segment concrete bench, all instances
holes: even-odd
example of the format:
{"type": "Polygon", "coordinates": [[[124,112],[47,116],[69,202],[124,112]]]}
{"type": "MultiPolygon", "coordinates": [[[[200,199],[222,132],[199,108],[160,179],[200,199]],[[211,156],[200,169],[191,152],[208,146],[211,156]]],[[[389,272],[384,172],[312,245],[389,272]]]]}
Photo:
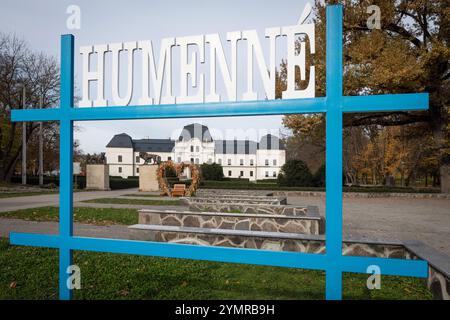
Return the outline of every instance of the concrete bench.
{"type": "Polygon", "coordinates": [[[317,206],[305,206],[289,205],[257,204],[253,204],[241,202],[228,202],[224,203],[214,202],[209,203],[195,202],[188,202],[189,210],[194,211],[223,212],[253,213],[264,214],[270,214],[290,216],[304,216],[316,214],[319,215],[317,206]]]}
{"type": "Polygon", "coordinates": [[[191,203],[213,203],[211,204],[220,203],[237,203],[256,204],[283,205],[287,204],[286,198],[250,198],[244,197],[236,198],[216,196],[217,197],[190,197],[180,199],[187,205],[191,203]]]}
{"type": "Polygon", "coordinates": [[[186,227],[194,227],[210,229],[226,229],[256,231],[283,232],[309,234],[319,234],[324,232],[324,221],[319,215],[305,216],[291,216],[267,214],[252,214],[232,213],[210,212],[199,212],[171,210],[143,209],[139,211],[139,224],[160,225],[186,227]]]}

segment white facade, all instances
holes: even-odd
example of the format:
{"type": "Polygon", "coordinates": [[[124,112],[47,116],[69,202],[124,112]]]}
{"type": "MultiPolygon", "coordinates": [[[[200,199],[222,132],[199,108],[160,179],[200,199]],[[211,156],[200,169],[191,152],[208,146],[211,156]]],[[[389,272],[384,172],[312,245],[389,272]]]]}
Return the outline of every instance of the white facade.
{"type": "Polygon", "coordinates": [[[185,126],[178,140],[154,139],[134,140],[126,134],[115,135],[106,148],[106,157],[111,176],[120,176],[124,178],[139,175],[139,166],[145,162],[139,156],[140,152],[159,155],[162,161],[172,160],[177,163],[184,162],[191,162],[199,165],[205,163],[219,163],[223,168],[224,178],[245,178],[252,181],[276,178],[285,162],[286,155],[283,145],[276,136],[266,135],[258,142],[243,140],[214,141],[211,136],[207,127],[197,124],[185,126]]]}

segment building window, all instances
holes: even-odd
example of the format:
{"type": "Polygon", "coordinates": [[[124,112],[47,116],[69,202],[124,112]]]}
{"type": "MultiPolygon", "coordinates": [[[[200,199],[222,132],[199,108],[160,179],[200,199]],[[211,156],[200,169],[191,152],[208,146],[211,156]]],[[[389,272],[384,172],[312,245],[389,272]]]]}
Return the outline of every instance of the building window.
{"type": "Polygon", "coordinates": [[[265,165],[268,166],[269,165],[269,161],[267,158],[265,161],[265,165]]]}
{"type": "Polygon", "coordinates": [[[194,152],[194,146],[190,146],[191,153],[192,152],[194,152]]]}
{"type": "Polygon", "coordinates": [[[190,161],[192,163],[194,163],[194,158],[191,158],[190,161]]]}
{"type": "Polygon", "coordinates": [[[276,166],[277,165],[277,161],[275,158],[273,161],[273,166],[276,166]]]}
{"type": "Polygon", "coordinates": [[[136,163],[139,163],[140,161],[140,156],[136,156],[136,163]]]}
{"type": "Polygon", "coordinates": [[[177,160],[178,163],[181,163],[181,157],[178,157],[177,160]]]}
{"type": "Polygon", "coordinates": [[[253,177],[253,171],[250,171],[250,177],[253,177]]]}
{"type": "Polygon", "coordinates": [[[240,177],[243,177],[244,175],[244,171],[240,171],[240,177]]]}
{"type": "Polygon", "coordinates": [[[218,164],[221,165],[222,165],[222,159],[218,159],[218,164]]]}
{"type": "Polygon", "coordinates": [[[228,176],[231,177],[232,176],[232,172],[230,169],[228,172],[228,176]]]}
{"type": "Polygon", "coordinates": [[[210,157],[208,160],[208,164],[211,164],[212,163],[212,159],[210,157]]]}
{"type": "Polygon", "coordinates": [[[199,150],[199,146],[196,146],[196,152],[197,152],[201,151],[199,150]]]}
{"type": "Polygon", "coordinates": [[[250,159],[250,165],[253,166],[254,164],[254,160],[252,159],[250,159]]]}
{"type": "Polygon", "coordinates": [[[240,165],[243,166],[244,164],[244,160],[242,159],[240,159],[240,165]]]}
{"type": "Polygon", "coordinates": [[[168,158],[168,161],[171,161],[172,159],[170,155],[168,158]]]}
{"type": "Polygon", "coordinates": [[[139,173],[139,168],[136,168],[136,173],[139,173]]]}
{"type": "Polygon", "coordinates": [[[199,164],[199,158],[196,158],[195,160],[195,164],[199,164]]]}
{"type": "Polygon", "coordinates": [[[118,172],[121,173],[122,173],[122,167],[118,167],[118,172]]]}
{"type": "Polygon", "coordinates": [[[228,165],[231,165],[231,159],[228,159],[228,165]]]}
{"type": "Polygon", "coordinates": [[[277,176],[275,170],[273,173],[273,177],[276,178],[277,176]]]}
{"type": "Polygon", "coordinates": [[[265,177],[269,177],[269,172],[267,170],[265,173],[265,177]]]}
{"type": "Polygon", "coordinates": [[[122,155],[118,155],[118,162],[122,162],[122,155]]]}

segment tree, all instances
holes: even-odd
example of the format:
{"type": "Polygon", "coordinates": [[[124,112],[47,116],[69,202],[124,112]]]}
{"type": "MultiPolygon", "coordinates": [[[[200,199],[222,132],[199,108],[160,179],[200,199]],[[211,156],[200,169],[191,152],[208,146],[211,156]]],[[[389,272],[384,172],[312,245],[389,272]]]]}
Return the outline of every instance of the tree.
{"type": "Polygon", "coordinates": [[[282,186],[299,187],[305,187],[312,186],[313,177],[306,163],[301,160],[288,160],[282,167],[279,175],[278,176],[278,184],[282,186]]]}
{"type": "Polygon", "coordinates": [[[202,179],[207,180],[214,180],[219,181],[217,180],[222,180],[224,176],[223,173],[223,169],[221,165],[216,163],[209,164],[205,163],[203,163],[200,167],[201,171],[202,179]]]}
{"type": "Polygon", "coordinates": [[[326,177],[326,168],[324,163],[322,166],[320,166],[318,170],[314,173],[313,180],[313,185],[316,187],[325,187],[326,177]]]}
{"type": "MultiPolygon", "coordinates": [[[[43,108],[48,108],[57,105],[59,97],[59,68],[55,59],[40,53],[33,53],[25,42],[14,35],[0,33],[0,180],[9,181],[21,155],[22,143],[22,124],[10,122],[11,110],[22,108],[22,92],[24,87],[26,92],[25,108],[35,108],[39,106],[40,99],[42,98],[43,108]]],[[[26,122],[26,129],[27,143],[29,142],[33,134],[40,125],[36,122],[26,122]]],[[[51,136],[57,128],[52,122],[44,122],[44,132],[51,136]]]]}
{"type": "MultiPolygon", "coordinates": [[[[430,136],[433,149],[439,154],[438,161],[440,167],[450,164],[449,88],[450,74],[449,70],[450,52],[449,46],[450,28],[450,6],[448,0],[400,0],[352,1],[326,1],[330,3],[345,2],[344,29],[344,95],[426,92],[430,93],[430,107],[428,111],[351,114],[344,114],[344,127],[394,126],[415,124],[410,129],[416,130],[425,136],[430,136]],[[368,30],[366,23],[369,16],[366,12],[367,5],[377,4],[381,10],[381,30],[368,30]]],[[[325,95],[325,3],[316,0],[315,14],[317,51],[315,56],[317,95],[321,96],[325,95]]],[[[325,120],[323,115],[306,116],[302,115],[290,115],[285,117],[284,124],[294,132],[319,136],[323,133],[325,120]]],[[[280,97],[285,77],[285,66],[282,62],[277,78],[280,82],[277,86],[277,96],[280,97]]]]}

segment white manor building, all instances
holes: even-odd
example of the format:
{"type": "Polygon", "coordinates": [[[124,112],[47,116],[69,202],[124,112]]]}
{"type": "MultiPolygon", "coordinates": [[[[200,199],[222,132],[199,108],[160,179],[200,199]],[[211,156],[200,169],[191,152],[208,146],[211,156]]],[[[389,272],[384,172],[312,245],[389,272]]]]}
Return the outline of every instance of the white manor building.
{"type": "Polygon", "coordinates": [[[223,168],[224,177],[233,178],[247,178],[251,181],[276,178],[285,161],[286,156],[284,146],[277,136],[269,134],[262,137],[259,142],[247,140],[213,140],[208,128],[200,124],[190,124],[183,128],[178,140],[164,139],[145,139],[135,140],[125,133],[115,135],[106,146],[106,160],[109,165],[110,176],[121,176],[125,178],[139,175],[139,166],[144,164],[144,160],[139,157],[140,152],[159,155],[162,161],[172,160],[177,163],[186,162],[191,162],[199,165],[203,163],[219,163],[223,168]]]}

